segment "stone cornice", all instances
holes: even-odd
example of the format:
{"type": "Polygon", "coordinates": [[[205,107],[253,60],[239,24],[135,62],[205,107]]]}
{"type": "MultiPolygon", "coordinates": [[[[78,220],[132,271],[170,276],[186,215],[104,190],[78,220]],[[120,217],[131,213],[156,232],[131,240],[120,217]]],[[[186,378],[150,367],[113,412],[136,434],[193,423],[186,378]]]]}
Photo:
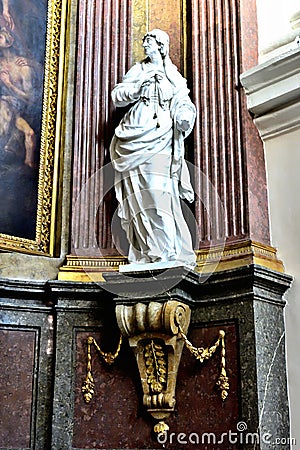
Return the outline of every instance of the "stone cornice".
{"type": "Polygon", "coordinates": [[[241,75],[241,82],[247,95],[247,104],[249,111],[253,114],[255,123],[260,133],[261,137],[265,140],[280,134],[300,128],[300,46],[299,48],[290,51],[257,66],[241,75]]]}

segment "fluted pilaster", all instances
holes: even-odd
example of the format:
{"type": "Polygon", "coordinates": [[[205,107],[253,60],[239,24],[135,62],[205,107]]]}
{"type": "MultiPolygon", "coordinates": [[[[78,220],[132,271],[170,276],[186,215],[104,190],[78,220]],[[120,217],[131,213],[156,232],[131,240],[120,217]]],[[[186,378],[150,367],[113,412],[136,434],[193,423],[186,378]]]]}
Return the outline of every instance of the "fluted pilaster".
{"type": "Polygon", "coordinates": [[[131,27],[130,0],[117,0],[91,1],[79,0],[77,71],[75,103],[73,192],[72,243],[73,253],[84,255],[93,256],[98,248],[104,249],[109,254],[114,253],[110,227],[110,221],[113,212],[110,192],[105,192],[104,181],[101,169],[108,160],[108,150],[113,131],[114,115],[114,110],[110,97],[110,93],[114,86],[128,69],[130,54],[131,37],[130,32],[131,27]]]}
{"type": "Polygon", "coordinates": [[[250,2],[231,0],[193,0],[191,13],[192,27],[192,50],[193,94],[198,113],[195,131],[194,152],[195,163],[198,169],[196,173],[196,192],[198,196],[196,207],[196,217],[199,223],[200,237],[199,249],[226,237],[227,243],[248,239],[252,239],[269,245],[269,228],[267,191],[263,148],[246,108],[245,97],[240,84],[239,77],[246,67],[257,61],[257,40],[255,10],[255,1],[250,2]]]}

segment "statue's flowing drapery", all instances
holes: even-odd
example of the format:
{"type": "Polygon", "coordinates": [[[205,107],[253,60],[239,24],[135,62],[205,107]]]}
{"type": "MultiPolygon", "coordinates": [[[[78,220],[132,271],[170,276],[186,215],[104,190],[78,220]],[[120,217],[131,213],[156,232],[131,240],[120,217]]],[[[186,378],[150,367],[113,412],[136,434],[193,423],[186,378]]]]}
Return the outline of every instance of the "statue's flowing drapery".
{"type": "Polygon", "coordinates": [[[176,263],[195,265],[195,259],[190,232],[182,213],[180,198],[184,198],[191,202],[195,196],[190,181],[188,169],[184,157],[184,138],[191,132],[195,118],[195,108],[189,97],[186,82],[168,58],[164,65],[164,69],[159,69],[146,60],[133,66],[120,83],[113,90],[112,97],[116,106],[125,106],[134,103],[117,128],[111,144],[111,159],[116,172],[115,187],[119,204],[118,213],[130,245],[128,258],[130,262],[138,262],[142,263],[176,261],[176,263]],[[135,98],[136,87],[142,78],[150,81],[143,87],[142,94],[135,98]],[[180,132],[175,125],[183,119],[188,121],[189,127],[186,132],[180,132]]]}

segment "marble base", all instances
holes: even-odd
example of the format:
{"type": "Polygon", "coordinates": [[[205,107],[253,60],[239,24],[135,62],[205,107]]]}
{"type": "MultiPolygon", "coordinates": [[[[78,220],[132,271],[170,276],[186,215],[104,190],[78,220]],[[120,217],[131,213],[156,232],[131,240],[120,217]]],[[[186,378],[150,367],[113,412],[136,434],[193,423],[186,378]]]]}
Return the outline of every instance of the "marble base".
{"type": "MultiPolygon", "coordinates": [[[[190,328],[205,327],[217,323],[224,328],[231,323],[235,323],[238,331],[238,344],[239,366],[238,373],[233,373],[232,368],[228,368],[231,378],[237,375],[241,387],[239,404],[240,412],[239,420],[256,441],[256,449],[268,450],[271,444],[279,439],[283,442],[288,442],[289,432],[289,411],[287,391],[285,348],[285,332],[283,310],[285,302],[282,296],[291,283],[290,276],[254,265],[244,267],[212,274],[209,278],[195,272],[185,272],[183,268],[170,269],[166,274],[161,275],[160,284],[168,283],[170,279],[177,279],[177,283],[168,290],[156,297],[152,294],[152,301],[163,301],[169,297],[184,301],[192,307],[192,323],[190,328]],[[276,412],[280,410],[280,418],[276,412]]],[[[139,301],[148,302],[152,287],[150,283],[138,278],[129,278],[124,285],[118,273],[109,276],[108,284],[118,286],[120,293],[115,302],[131,305],[133,292],[139,293],[139,301]],[[140,293],[144,291],[144,300],[140,293]]],[[[242,449],[254,449],[253,445],[244,445],[242,449]]],[[[289,448],[288,444],[282,445],[282,450],[289,448]]],[[[228,335],[226,339],[230,342],[233,336],[228,335]]],[[[238,431],[235,427],[232,432],[238,431]]]]}
{"type": "Polygon", "coordinates": [[[196,266],[196,265],[192,266],[179,261],[167,261],[165,262],[142,263],[131,263],[119,266],[119,272],[122,273],[131,273],[151,271],[158,270],[163,270],[170,269],[176,267],[184,267],[190,270],[194,270],[196,266]]]}
{"type": "MultiPolygon", "coordinates": [[[[182,267],[175,267],[151,276],[126,276],[120,273],[109,273],[103,283],[78,283],[55,280],[45,283],[0,280],[0,329],[5,355],[19,355],[28,359],[23,371],[27,378],[23,384],[18,377],[23,376],[14,364],[7,364],[4,357],[2,367],[4,394],[12,394],[10,417],[5,417],[5,427],[12,425],[10,436],[0,433],[1,448],[37,448],[47,450],[70,449],[108,449],[117,448],[140,449],[161,448],[150,433],[154,425],[144,413],[141,404],[141,390],[136,361],[125,339],[120,354],[114,365],[109,367],[99,360],[95,350],[92,355],[95,381],[95,397],[89,405],[84,403],[81,388],[86,372],[86,338],[93,335],[105,351],[114,351],[119,337],[115,309],[118,304],[129,306],[141,302],[147,305],[151,302],[163,303],[171,299],[191,306],[192,314],[188,337],[196,346],[213,345],[220,329],[226,332],[226,365],[230,386],[228,397],[223,404],[215,388],[220,362],[219,354],[202,366],[184,349],[179,367],[176,390],[177,412],[169,421],[170,431],[176,433],[172,443],[166,443],[165,449],[176,450],[182,445],[175,438],[181,433],[215,433],[218,438],[224,433],[238,433],[239,439],[250,432],[257,442],[242,445],[243,450],[270,450],[280,440],[280,450],[288,450],[289,426],[285,349],[284,294],[291,284],[291,277],[256,265],[251,265],[236,269],[213,273],[208,277],[182,267]],[[21,410],[18,402],[27,402],[22,411],[23,417],[16,422],[21,410]],[[56,353],[52,359],[52,347],[56,353]]],[[[225,442],[217,447],[221,450],[238,450],[239,445],[225,442]]],[[[206,447],[189,443],[184,445],[185,450],[202,449],[206,447]]]]}

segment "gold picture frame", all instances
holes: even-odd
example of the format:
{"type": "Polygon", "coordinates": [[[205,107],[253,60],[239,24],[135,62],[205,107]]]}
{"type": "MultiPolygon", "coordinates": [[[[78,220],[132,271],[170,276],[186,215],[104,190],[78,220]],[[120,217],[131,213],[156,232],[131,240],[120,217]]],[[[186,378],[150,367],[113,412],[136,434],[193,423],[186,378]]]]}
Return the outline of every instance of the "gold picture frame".
{"type": "MultiPolygon", "coordinates": [[[[42,75],[40,102],[32,107],[38,108],[40,127],[37,133],[38,145],[35,149],[36,161],[36,175],[31,178],[35,180],[34,192],[35,200],[29,199],[36,209],[34,211],[35,217],[31,220],[35,226],[35,230],[31,226],[31,236],[7,232],[0,228],[0,250],[15,251],[48,256],[54,256],[55,240],[55,228],[58,192],[58,178],[60,145],[63,83],[64,75],[64,42],[66,23],[67,0],[26,0],[22,7],[26,6],[29,10],[27,24],[30,28],[30,20],[33,20],[35,11],[37,16],[40,10],[42,1],[45,13],[45,17],[40,18],[41,28],[43,28],[45,37],[43,54],[44,62],[40,64],[42,75]]],[[[0,24],[0,31],[6,28],[10,31],[6,26],[4,10],[4,4],[12,0],[2,0],[2,29],[0,24]]],[[[30,62],[30,57],[23,58],[19,51],[19,57],[29,66],[35,67],[36,61],[30,62]]],[[[7,207],[11,213],[10,220],[13,226],[14,212],[17,218],[18,211],[13,211],[14,205],[7,207]]],[[[12,15],[12,21],[16,24],[25,23],[22,16],[19,20],[12,15]]],[[[26,177],[30,169],[25,164],[23,155],[22,170],[27,170],[26,177]]],[[[22,188],[15,194],[16,198],[22,197],[22,188]]],[[[10,34],[14,35],[16,27],[14,25],[10,34]]],[[[23,140],[25,148],[26,133],[24,131],[23,140]]],[[[4,145],[0,150],[6,157],[4,145]]],[[[3,199],[4,210],[0,214],[6,214],[5,204],[3,199]]],[[[18,6],[17,0],[13,0],[12,5],[18,6]]],[[[1,52],[0,48],[0,73],[1,71],[1,52]]],[[[0,88],[0,102],[2,93],[0,88]]],[[[3,186],[4,191],[7,186],[3,186]]],[[[18,219],[22,222],[22,217],[18,219]]]]}

